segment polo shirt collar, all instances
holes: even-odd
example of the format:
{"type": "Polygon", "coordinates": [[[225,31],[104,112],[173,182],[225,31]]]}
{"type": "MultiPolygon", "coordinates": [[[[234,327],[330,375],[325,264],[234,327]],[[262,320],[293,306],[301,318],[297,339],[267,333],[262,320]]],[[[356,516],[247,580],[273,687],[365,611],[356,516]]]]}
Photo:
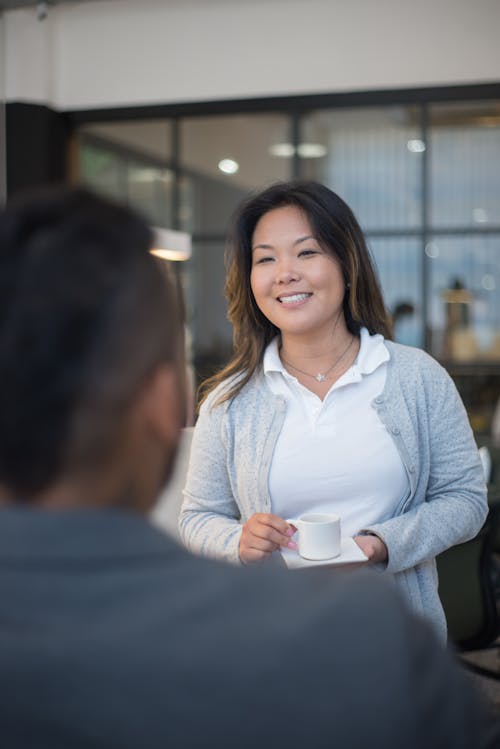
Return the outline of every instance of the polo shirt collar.
{"type": "MultiPolygon", "coordinates": [[[[362,375],[366,375],[371,373],[384,363],[390,359],[390,354],[385,344],[383,336],[379,334],[370,335],[367,329],[363,327],[360,332],[360,349],[356,360],[351,369],[355,370],[356,374],[362,375]]],[[[286,377],[290,377],[290,375],[282,364],[279,354],[279,336],[272,340],[265,350],[263,360],[263,366],[264,374],[267,375],[272,372],[277,372],[281,373],[286,377]]]]}
{"type": "Polygon", "coordinates": [[[385,344],[383,336],[379,334],[370,335],[367,329],[363,327],[360,332],[360,349],[354,365],[362,375],[369,374],[376,370],[379,366],[386,362],[390,359],[390,354],[388,349],[385,344]]]}
{"type": "Polygon", "coordinates": [[[271,372],[280,372],[284,374],[287,373],[281,361],[279,354],[279,347],[280,337],[276,336],[265,349],[263,360],[263,370],[266,375],[271,372]]]}

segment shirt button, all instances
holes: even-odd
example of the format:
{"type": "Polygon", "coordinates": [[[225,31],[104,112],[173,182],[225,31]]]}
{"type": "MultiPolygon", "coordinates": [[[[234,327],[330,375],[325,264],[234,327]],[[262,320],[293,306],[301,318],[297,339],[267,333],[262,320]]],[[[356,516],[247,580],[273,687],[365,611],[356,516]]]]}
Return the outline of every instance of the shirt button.
{"type": "Polygon", "coordinates": [[[377,396],[379,397],[376,397],[374,402],[377,404],[382,404],[383,402],[383,398],[381,396],[377,396]]]}
{"type": "Polygon", "coordinates": [[[397,435],[396,436],[400,434],[400,430],[396,427],[392,427],[391,431],[393,435],[397,435]]]}
{"type": "Polygon", "coordinates": [[[409,471],[410,473],[414,473],[415,471],[415,467],[412,465],[409,466],[409,471]]]}

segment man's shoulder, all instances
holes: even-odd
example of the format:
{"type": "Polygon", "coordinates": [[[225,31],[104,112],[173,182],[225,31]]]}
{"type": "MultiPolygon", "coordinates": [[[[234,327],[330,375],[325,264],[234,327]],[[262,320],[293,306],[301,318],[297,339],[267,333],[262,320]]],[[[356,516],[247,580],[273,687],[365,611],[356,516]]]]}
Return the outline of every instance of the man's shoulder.
{"type": "MultiPolygon", "coordinates": [[[[366,626],[366,612],[368,608],[373,623],[392,622],[391,626],[405,618],[407,613],[392,585],[371,571],[364,571],[343,573],[334,571],[330,568],[319,568],[303,571],[291,571],[271,564],[258,566],[238,567],[213,560],[205,560],[191,557],[184,560],[187,576],[197,580],[197,590],[203,590],[207,609],[221,605],[225,608],[224,599],[231,602],[231,612],[225,620],[227,626],[231,619],[235,627],[238,621],[247,622],[249,617],[255,618],[255,627],[267,630],[270,619],[280,620],[280,637],[288,630],[292,633],[303,627],[329,639],[335,633],[349,637],[354,630],[359,630],[360,637],[366,626]],[[216,595],[206,597],[207,591],[213,591],[216,595]]],[[[272,628],[265,637],[272,638],[272,628]]]]}

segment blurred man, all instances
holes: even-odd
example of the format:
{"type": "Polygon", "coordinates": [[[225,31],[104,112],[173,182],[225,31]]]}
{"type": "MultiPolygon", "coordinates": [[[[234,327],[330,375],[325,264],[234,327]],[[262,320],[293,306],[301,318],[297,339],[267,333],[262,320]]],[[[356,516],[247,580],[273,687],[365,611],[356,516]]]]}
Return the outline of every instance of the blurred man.
{"type": "Polygon", "coordinates": [[[192,557],[151,526],[146,517],[172,467],[184,410],[182,343],[175,296],[149,250],[151,239],[147,226],[135,214],[82,191],[61,190],[13,204],[0,216],[0,738],[5,749],[220,747],[423,747],[495,747],[498,727],[449,656],[440,649],[429,630],[406,612],[395,593],[374,575],[300,575],[272,569],[239,569],[192,557]]]}

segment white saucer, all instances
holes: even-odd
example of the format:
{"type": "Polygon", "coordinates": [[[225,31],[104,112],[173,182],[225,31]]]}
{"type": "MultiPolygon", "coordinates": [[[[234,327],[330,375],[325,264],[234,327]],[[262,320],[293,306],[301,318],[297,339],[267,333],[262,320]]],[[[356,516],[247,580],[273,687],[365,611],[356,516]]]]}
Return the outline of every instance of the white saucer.
{"type": "Polygon", "coordinates": [[[342,537],[341,542],[341,552],[337,557],[321,560],[308,560],[301,557],[297,551],[286,549],[281,549],[281,554],[286,564],[289,569],[295,569],[319,566],[325,566],[358,563],[367,561],[367,557],[352,537],[342,537]]]}

